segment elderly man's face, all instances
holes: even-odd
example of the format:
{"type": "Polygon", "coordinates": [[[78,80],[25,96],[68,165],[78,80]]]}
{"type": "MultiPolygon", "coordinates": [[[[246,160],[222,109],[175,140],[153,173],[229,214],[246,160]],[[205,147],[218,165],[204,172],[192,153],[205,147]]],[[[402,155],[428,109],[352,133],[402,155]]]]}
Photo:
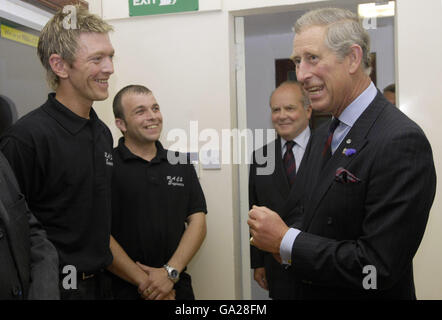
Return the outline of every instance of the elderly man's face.
{"type": "Polygon", "coordinates": [[[295,64],[296,68],[297,79],[302,83],[304,88],[307,92],[314,110],[325,112],[329,112],[338,116],[349,103],[348,99],[351,94],[351,80],[349,72],[349,62],[347,58],[341,59],[325,45],[326,27],[314,26],[306,29],[300,33],[295,35],[293,53],[292,58],[295,64]]]}
{"type": "Polygon", "coordinates": [[[303,102],[303,98],[302,89],[297,85],[283,85],[277,89],[273,94],[270,101],[271,107],[271,117],[273,125],[278,134],[286,140],[292,140],[296,137],[308,126],[311,115],[311,107],[305,108],[303,102]]]}

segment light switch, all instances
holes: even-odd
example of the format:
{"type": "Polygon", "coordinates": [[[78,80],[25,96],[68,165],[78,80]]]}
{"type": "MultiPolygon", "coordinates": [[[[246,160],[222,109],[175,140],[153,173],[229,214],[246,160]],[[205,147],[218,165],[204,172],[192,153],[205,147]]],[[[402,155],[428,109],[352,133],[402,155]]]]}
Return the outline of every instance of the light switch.
{"type": "Polygon", "coordinates": [[[221,170],[220,151],[218,150],[209,149],[207,150],[201,150],[200,153],[200,164],[202,165],[202,169],[207,170],[221,170]]]}

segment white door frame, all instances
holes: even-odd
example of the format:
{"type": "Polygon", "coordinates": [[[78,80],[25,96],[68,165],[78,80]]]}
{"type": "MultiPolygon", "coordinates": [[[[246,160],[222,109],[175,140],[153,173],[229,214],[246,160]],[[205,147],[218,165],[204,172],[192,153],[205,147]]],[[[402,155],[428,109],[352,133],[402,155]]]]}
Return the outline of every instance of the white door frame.
{"type": "MultiPolygon", "coordinates": [[[[240,226],[240,232],[241,246],[240,244],[241,260],[242,300],[251,300],[250,258],[249,231],[247,221],[249,208],[248,199],[248,168],[247,164],[241,161],[238,172],[239,178],[239,204],[240,226]]],[[[234,17],[234,29],[235,35],[234,39],[235,45],[236,94],[237,110],[237,125],[240,132],[247,129],[246,96],[245,52],[245,48],[244,17],[234,17]]],[[[247,154],[244,150],[238,150],[240,155],[247,154]]],[[[248,145],[247,137],[245,137],[246,141],[245,146],[248,145]]],[[[238,143],[240,149],[244,144],[238,143]]]]}

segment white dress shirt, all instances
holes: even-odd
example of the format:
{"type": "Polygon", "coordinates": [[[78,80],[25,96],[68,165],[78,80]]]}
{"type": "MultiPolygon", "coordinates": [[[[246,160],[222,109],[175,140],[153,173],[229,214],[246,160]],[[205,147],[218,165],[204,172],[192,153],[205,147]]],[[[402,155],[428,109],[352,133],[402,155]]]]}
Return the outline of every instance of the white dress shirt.
{"type": "MultiPolygon", "coordinates": [[[[310,138],[311,132],[309,126],[307,126],[298,136],[293,139],[295,143],[292,149],[295,158],[296,168],[296,172],[298,172],[299,167],[303,157],[310,138]]],[[[283,158],[287,148],[286,145],[287,140],[281,137],[282,154],[282,158],[283,158]]]]}

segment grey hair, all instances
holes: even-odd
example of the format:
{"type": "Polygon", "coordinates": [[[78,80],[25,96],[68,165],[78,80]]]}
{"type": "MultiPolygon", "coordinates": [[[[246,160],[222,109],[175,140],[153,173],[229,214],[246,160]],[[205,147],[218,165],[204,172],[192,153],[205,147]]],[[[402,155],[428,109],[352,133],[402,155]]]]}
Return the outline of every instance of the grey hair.
{"type": "Polygon", "coordinates": [[[325,41],[326,46],[336,53],[336,55],[342,59],[350,53],[350,49],[353,44],[357,44],[362,48],[363,56],[362,61],[365,72],[369,75],[371,72],[370,45],[370,39],[368,34],[362,25],[356,14],[346,9],[334,8],[322,8],[307,12],[302,17],[298,19],[294,26],[295,33],[300,33],[305,29],[314,26],[327,26],[327,33],[325,41]]]}
{"type": "Polygon", "coordinates": [[[269,103],[271,107],[271,100],[275,92],[280,88],[284,86],[290,85],[293,86],[297,86],[300,90],[302,94],[302,101],[304,109],[308,109],[308,108],[311,104],[310,100],[306,92],[303,88],[302,84],[300,82],[292,80],[288,80],[283,82],[271,93],[269,103]]]}

